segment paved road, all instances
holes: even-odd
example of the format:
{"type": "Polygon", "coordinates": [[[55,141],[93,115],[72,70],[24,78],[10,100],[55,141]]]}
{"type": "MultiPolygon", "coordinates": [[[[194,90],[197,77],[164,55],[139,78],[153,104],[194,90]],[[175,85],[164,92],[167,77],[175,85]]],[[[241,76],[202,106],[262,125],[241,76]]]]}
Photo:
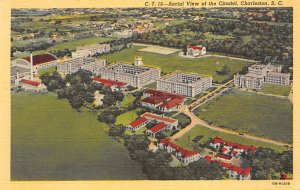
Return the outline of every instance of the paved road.
{"type": "Polygon", "coordinates": [[[183,136],[183,135],[196,126],[200,127],[202,126],[208,128],[212,130],[219,131],[221,132],[239,136],[240,137],[241,137],[254,140],[268,143],[280,146],[292,146],[291,144],[279,142],[277,141],[261,137],[254,136],[246,134],[242,135],[241,136],[238,132],[227,129],[221,128],[211,125],[210,125],[205,121],[201,119],[196,116],[189,110],[187,106],[183,106],[181,110],[180,108],[180,112],[185,114],[191,118],[191,123],[185,128],[181,130],[170,138],[172,138],[172,140],[176,140],[183,136]]]}

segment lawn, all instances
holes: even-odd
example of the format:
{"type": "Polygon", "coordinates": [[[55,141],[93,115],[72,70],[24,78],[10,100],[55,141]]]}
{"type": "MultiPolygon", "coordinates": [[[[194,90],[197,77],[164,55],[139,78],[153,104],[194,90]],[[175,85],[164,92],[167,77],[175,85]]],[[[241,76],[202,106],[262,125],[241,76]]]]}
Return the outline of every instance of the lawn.
{"type": "Polygon", "coordinates": [[[170,73],[179,70],[197,73],[208,76],[213,76],[214,81],[220,82],[221,81],[227,80],[233,76],[230,76],[240,71],[245,66],[249,65],[249,63],[244,61],[234,60],[227,58],[211,57],[207,57],[199,59],[191,59],[180,57],[177,53],[169,55],[162,55],[153,53],[137,51],[144,47],[140,46],[132,46],[131,48],[114,53],[110,55],[107,55],[100,57],[106,59],[110,63],[114,63],[118,61],[128,62],[129,63],[133,63],[135,56],[142,56],[144,65],[160,67],[164,73],[170,73]],[[231,71],[231,75],[220,75],[215,72],[218,71],[226,64],[227,64],[231,71]]]}
{"type": "Polygon", "coordinates": [[[265,84],[261,90],[258,91],[263,93],[270,94],[271,94],[283,96],[288,96],[290,92],[291,88],[291,86],[282,86],[269,84],[265,84]]]}
{"type": "Polygon", "coordinates": [[[122,124],[122,125],[126,126],[137,119],[138,117],[137,112],[141,110],[138,107],[137,109],[127,112],[118,116],[116,120],[116,123],[114,124],[118,125],[122,124]]]}
{"type": "Polygon", "coordinates": [[[218,126],[227,128],[244,133],[247,133],[273,139],[279,141],[291,143],[292,141],[292,105],[288,100],[262,95],[234,90],[229,93],[229,94],[219,97],[196,109],[194,112],[197,116],[209,122],[212,122],[218,126]]]}
{"type": "Polygon", "coordinates": [[[12,94],[12,121],[11,170],[11,180],[80,180],[123,179],[146,179],[142,172],[140,164],[131,159],[124,145],[114,140],[104,132],[106,125],[97,121],[96,115],[88,111],[84,111],[80,113],[72,109],[67,101],[63,100],[58,100],[54,94],[45,94],[41,95],[37,94],[20,93],[16,94],[12,94]]]}
{"type": "Polygon", "coordinates": [[[39,70],[38,73],[39,77],[40,76],[47,73],[50,74],[54,72],[55,70],[56,72],[56,67],[54,66],[52,67],[51,67],[39,70]]]}
{"type": "Polygon", "coordinates": [[[121,107],[125,108],[132,104],[132,103],[135,99],[137,97],[135,97],[131,94],[125,94],[125,96],[122,102],[121,103],[121,107]]]}
{"type": "Polygon", "coordinates": [[[286,148],[267,143],[257,141],[249,139],[244,138],[236,135],[228,134],[217,131],[214,131],[210,129],[206,128],[202,126],[196,126],[179,139],[176,143],[177,144],[189,149],[194,149],[192,148],[196,146],[196,143],[192,141],[195,137],[202,135],[203,137],[197,142],[200,143],[204,143],[210,139],[214,138],[219,135],[222,139],[230,141],[247,145],[254,145],[260,147],[266,147],[274,149],[279,152],[286,150],[286,148]]]}

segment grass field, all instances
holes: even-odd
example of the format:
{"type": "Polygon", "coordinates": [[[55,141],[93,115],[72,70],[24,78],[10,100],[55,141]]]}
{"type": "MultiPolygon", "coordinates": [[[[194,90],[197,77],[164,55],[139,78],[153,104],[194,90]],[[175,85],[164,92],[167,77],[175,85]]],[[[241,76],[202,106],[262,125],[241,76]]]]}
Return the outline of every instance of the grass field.
{"type": "Polygon", "coordinates": [[[138,107],[137,109],[127,112],[118,116],[116,120],[116,125],[120,125],[121,124],[125,126],[126,126],[137,119],[138,118],[137,111],[141,111],[140,110],[138,107]]]}
{"type": "Polygon", "coordinates": [[[56,72],[56,67],[54,66],[52,67],[51,67],[39,70],[38,73],[39,76],[44,75],[42,74],[49,73],[50,74],[54,72],[55,70],[56,72]]]}
{"type": "Polygon", "coordinates": [[[202,135],[203,137],[197,142],[200,143],[204,143],[210,139],[214,138],[217,136],[219,136],[225,140],[226,140],[247,145],[254,145],[260,147],[266,147],[271,148],[279,152],[283,152],[286,148],[267,143],[257,141],[248,139],[234,135],[211,130],[207,128],[200,126],[196,126],[178,140],[176,143],[186,148],[191,149],[197,144],[192,141],[195,137],[202,135]]]}
{"type": "Polygon", "coordinates": [[[262,92],[267,94],[271,94],[283,96],[288,96],[290,92],[291,88],[291,86],[282,86],[276,85],[266,84],[264,85],[262,90],[259,90],[259,92],[262,92]]]}
{"type": "Polygon", "coordinates": [[[133,97],[132,94],[125,94],[125,96],[122,102],[121,103],[121,107],[125,108],[129,106],[131,103],[132,105],[132,103],[135,99],[134,95],[133,97]]]}
{"type": "Polygon", "coordinates": [[[261,136],[284,142],[292,143],[292,104],[288,100],[245,92],[234,90],[234,91],[222,97],[217,98],[198,108],[193,112],[199,117],[209,122],[213,122],[219,126],[231,129],[245,133],[253,134],[257,136],[261,136]]]}
{"type": "Polygon", "coordinates": [[[151,53],[137,51],[144,47],[140,46],[134,46],[129,49],[123,50],[110,55],[102,56],[101,58],[107,59],[108,62],[113,63],[118,61],[122,61],[130,63],[133,63],[135,56],[141,56],[145,65],[160,67],[164,73],[170,73],[174,71],[179,70],[198,73],[204,75],[213,76],[214,81],[222,81],[226,80],[232,76],[226,75],[220,75],[215,72],[218,71],[226,64],[227,64],[231,71],[231,75],[236,73],[240,71],[244,67],[250,63],[244,61],[232,60],[228,58],[209,57],[198,59],[191,59],[180,57],[177,53],[169,55],[162,55],[151,53]]]}
{"type": "Polygon", "coordinates": [[[106,125],[98,122],[96,116],[90,112],[78,112],[73,110],[67,101],[63,100],[58,100],[54,94],[45,94],[43,95],[23,93],[12,94],[12,117],[11,174],[12,180],[75,180],[79,179],[83,180],[104,179],[146,179],[141,170],[141,166],[130,158],[128,152],[122,144],[114,140],[104,132],[106,125]]]}

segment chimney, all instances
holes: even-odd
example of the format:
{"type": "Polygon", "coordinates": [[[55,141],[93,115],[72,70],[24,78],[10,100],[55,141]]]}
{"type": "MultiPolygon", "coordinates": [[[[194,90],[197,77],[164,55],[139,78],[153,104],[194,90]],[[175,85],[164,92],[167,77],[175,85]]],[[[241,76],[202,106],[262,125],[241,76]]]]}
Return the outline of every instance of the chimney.
{"type": "Polygon", "coordinates": [[[19,85],[19,72],[17,71],[16,75],[16,79],[15,84],[18,85],[19,85]]]}
{"type": "Polygon", "coordinates": [[[30,80],[33,80],[33,56],[31,52],[30,57],[30,70],[31,68],[30,73],[30,80]]]}

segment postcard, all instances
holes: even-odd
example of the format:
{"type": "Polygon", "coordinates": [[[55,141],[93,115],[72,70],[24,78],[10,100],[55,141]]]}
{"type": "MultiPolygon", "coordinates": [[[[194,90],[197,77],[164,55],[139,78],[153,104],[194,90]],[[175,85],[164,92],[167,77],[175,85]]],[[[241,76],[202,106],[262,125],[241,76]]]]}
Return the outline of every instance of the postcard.
{"type": "Polygon", "coordinates": [[[2,155],[0,189],[141,189],[251,189],[299,189],[299,139],[297,135],[299,130],[299,120],[295,115],[298,109],[297,102],[298,81],[297,50],[298,46],[297,3],[291,0],[271,1],[223,1],[219,0],[167,1],[118,1],[83,0],[73,1],[13,1],[1,1],[1,81],[1,149],[2,155]]]}

